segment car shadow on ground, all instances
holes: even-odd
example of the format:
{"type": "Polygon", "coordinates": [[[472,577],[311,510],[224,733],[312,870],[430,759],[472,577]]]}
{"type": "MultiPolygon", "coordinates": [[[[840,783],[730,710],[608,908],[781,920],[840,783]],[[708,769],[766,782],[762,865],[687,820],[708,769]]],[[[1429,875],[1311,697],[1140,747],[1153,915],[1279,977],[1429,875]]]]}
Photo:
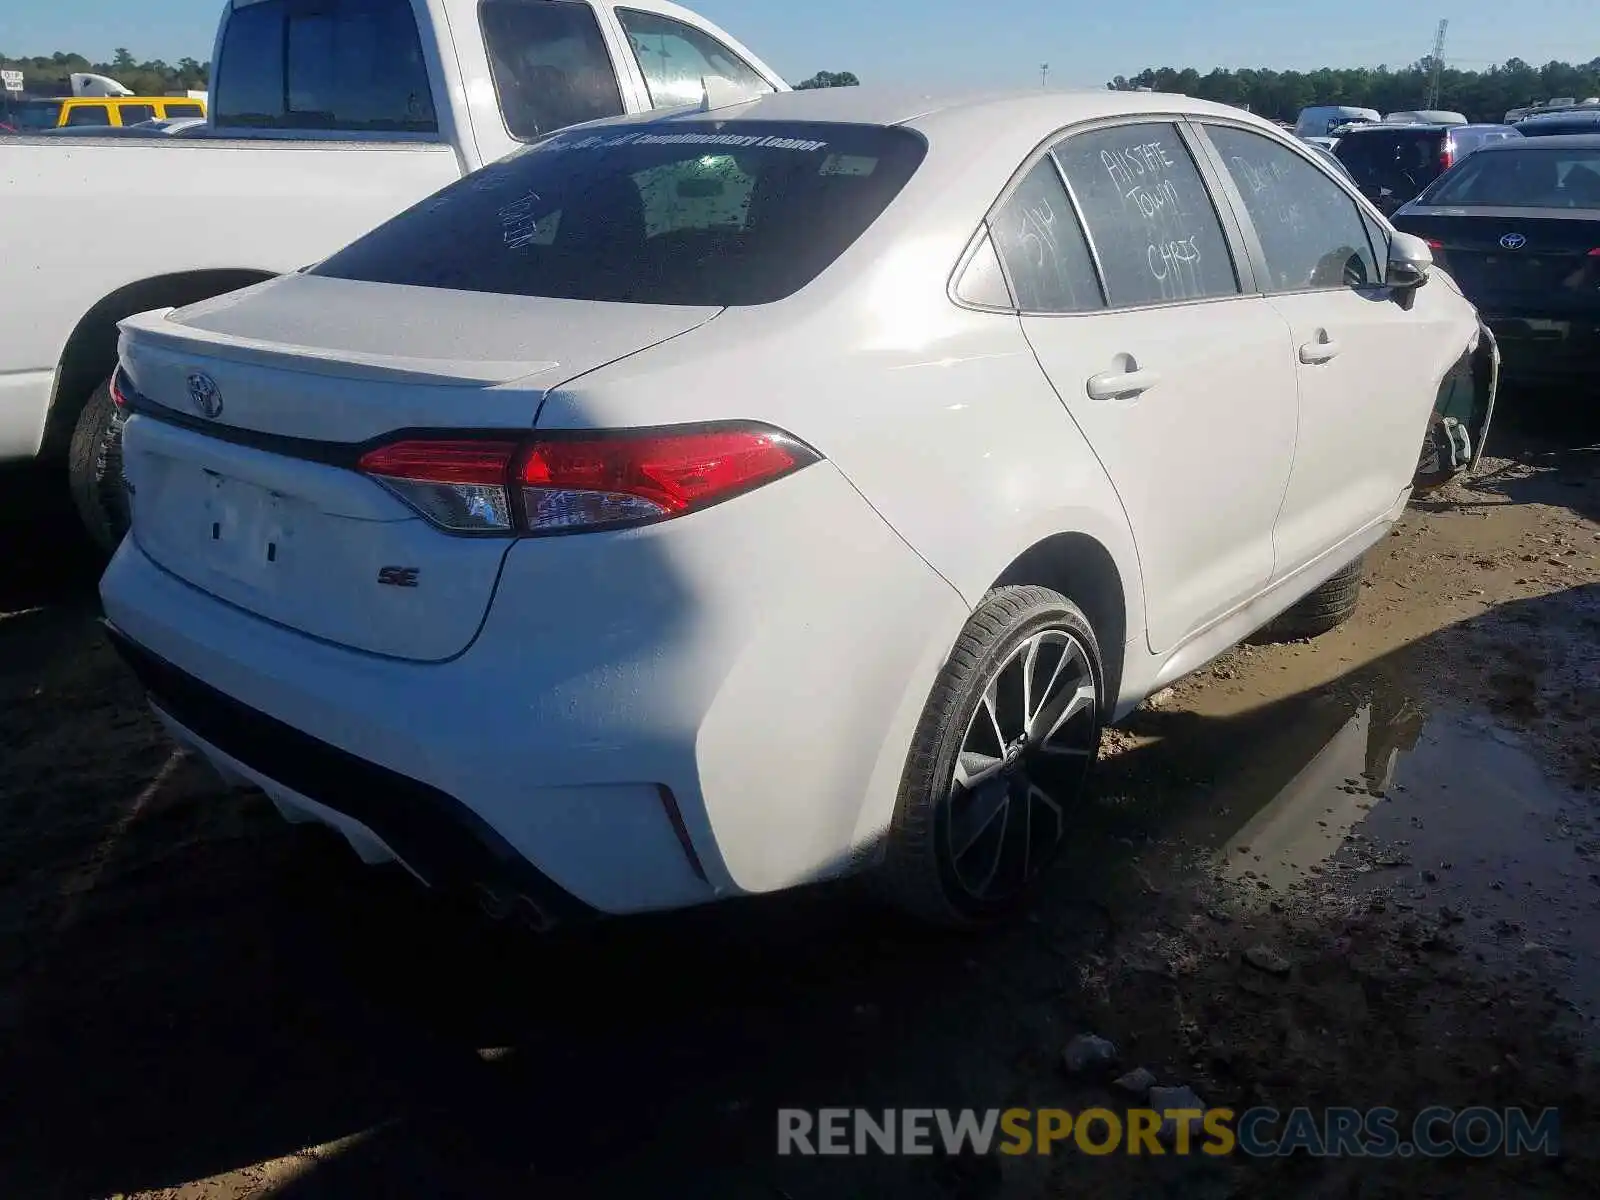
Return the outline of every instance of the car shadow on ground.
{"type": "MultiPolygon", "coordinates": [[[[1204,857],[1245,825],[1323,745],[1365,695],[1390,688],[1429,647],[1426,639],[1327,687],[1224,720],[1143,712],[1132,724],[1155,744],[1108,762],[1033,916],[975,939],[913,929],[838,886],[685,913],[612,922],[540,941],[446,908],[396,873],[358,868],[334,838],[280,827],[256,798],[220,791],[192,764],[173,775],[167,806],[139,835],[146,861],[118,866],[119,846],[106,850],[117,886],[84,897],[74,922],[37,946],[6,1013],[10,1036],[7,1195],[85,1197],[181,1183],[321,1146],[275,1168],[275,1195],[287,1197],[661,1194],[683,1186],[700,1196],[968,1194],[921,1160],[853,1160],[843,1166],[774,1158],[775,1109],[785,1106],[979,1106],[1050,1102],[1059,1044],[1079,1024],[1140,1023],[1147,1053],[1183,1054],[1158,1012],[1094,1013],[1076,984],[1136,924],[1151,847],[1185,845],[1204,857]],[[185,841],[183,811],[198,805],[238,810],[232,838],[185,841]]],[[[1508,606],[1544,616],[1576,600],[1558,593],[1508,606]]],[[[1374,736],[1401,743],[1403,721],[1374,736]]]]}
{"type": "MultiPolygon", "coordinates": [[[[1057,1054],[1065,1037],[1087,1025],[1142,1039],[1150,1059],[1184,1055],[1176,1019],[1161,1006],[1110,1012],[1084,996],[1083,979],[1125,940],[1151,887],[1140,861],[1155,847],[1184,846],[1202,861],[1263,809],[1359,704],[1394,689],[1433,648],[1429,637],[1311,692],[1223,719],[1140,712],[1131,724],[1153,743],[1108,761],[1032,916],[976,938],[927,933],[873,908],[842,885],[684,913],[609,922],[539,941],[446,907],[396,872],[360,868],[332,835],[282,826],[258,796],[222,790],[197,763],[174,761],[156,801],[65,832],[21,811],[6,820],[7,862],[26,883],[28,847],[69,836],[81,843],[82,869],[65,881],[42,880],[12,930],[27,933],[16,976],[0,993],[10,1113],[0,1138],[4,1195],[67,1198],[166,1187],[293,1155],[250,1176],[279,1197],[609,1195],[788,1196],[997,1194],[990,1179],[924,1159],[796,1161],[773,1156],[778,1107],[1058,1104],[1057,1054]]],[[[66,627],[88,621],[82,559],[52,557],[49,539],[31,549],[47,580],[30,593],[66,627]]],[[[1461,637],[1480,625],[1559,621],[1594,599],[1592,587],[1506,604],[1434,636],[1461,637]]],[[[1403,1104],[1434,1078],[1396,1061],[1386,1102],[1403,1104]]],[[[110,703],[134,710],[138,695],[109,663],[100,679],[110,703]]],[[[140,744],[146,779],[166,762],[154,741],[140,744]]],[[[1396,746],[1407,736],[1404,716],[1379,724],[1396,746]]],[[[71,762],[51,782],[70,789],[71,762]]]]}

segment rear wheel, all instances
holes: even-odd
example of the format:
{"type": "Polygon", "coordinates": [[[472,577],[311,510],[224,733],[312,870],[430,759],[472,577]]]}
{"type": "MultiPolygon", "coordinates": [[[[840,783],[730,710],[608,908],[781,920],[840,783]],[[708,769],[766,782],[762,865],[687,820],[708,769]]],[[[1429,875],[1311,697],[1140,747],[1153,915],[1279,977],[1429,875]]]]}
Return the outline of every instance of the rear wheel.
{"type": "Polygon", "coordinates": [[[1335,574],[1267,625],[1258,637],[1263,641],[1285,641],[1319,636],[1343,624],[1354,614],[1359,603],[1361,587],[1365,572],[1365,557],[1361,556],[1335,574]]]}
{"type": "Polygon", "coordinates": [[[129,509],[122,471],[121,417],[111,396],[108,378],[93,393],[80,415],[73,432],[69,453],[69,483],[75,506],[92,540],[107,556],[115,550],[128,526],[129,509]]]}
{"type": "Polygon", "coordinates": [[[1095,633],[1079,608],[1061,594],[1038,586],[1011,586],[993,590],[970,617],[936,683],[915,733],[877,881],[887,898],[916,917],[940,925],[967,929],[989,923],[1019,906],[1062,845],[1100,744],[1104,673],[1095,633]]]}

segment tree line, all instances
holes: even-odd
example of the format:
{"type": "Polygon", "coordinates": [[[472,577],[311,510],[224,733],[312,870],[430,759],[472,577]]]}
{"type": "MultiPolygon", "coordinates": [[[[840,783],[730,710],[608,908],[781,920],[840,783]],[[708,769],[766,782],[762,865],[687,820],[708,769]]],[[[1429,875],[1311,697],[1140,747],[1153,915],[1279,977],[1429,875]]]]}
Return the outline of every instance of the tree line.
{"type": "Polygon", "coordinates": [[[859,79],[851,72],[841,72],[819,71],[813,76],[794,85],[797,90],[806,90],[859,85],[859,79]]]}
{"type": "MultiPolygon", "coordinates": [[[[1293,120],[1302,108],[1314,105],[1344,105],[1375,109],[1381,113],[1425,107],[1434,64],[1426,57],[1404,68],[1326,68],[1305,72],[1258,69],[1214,69],[1203,75],[1193,68],[1146,69],[1133,77],[1119,75],[1106,85],[1113,90],[1147,89],[1176,93],[1242,107],[1270,119],[1293,120]]],[[[1600,56],[1585,63],[1550,62],[1539,68],[1517,58],[1481,71],[1442,68],[1438,104],[1429,106],[1462,113],[1473,122],[1500,122],[1508,110],[1541,100],[1563,97],[1582,99],[1600,95],[1600,60],[1600,56]]]]}
{"type": "Polygon", "coordinates": [[[117,48],[110,62],[93,63],[78,53],[58,52],[48,56],[13,58],[0,53],[0,67],[22,71],[24,91],[34,95],[69,95],[71,91],[69,75],[76,72],[88,72],[107,76],[126,86],[137,95],[162,95],[171,92],[206,89],[211,65],[186,57],[171,65],[160,59],[138,62],[127,48],[117,48]]]}

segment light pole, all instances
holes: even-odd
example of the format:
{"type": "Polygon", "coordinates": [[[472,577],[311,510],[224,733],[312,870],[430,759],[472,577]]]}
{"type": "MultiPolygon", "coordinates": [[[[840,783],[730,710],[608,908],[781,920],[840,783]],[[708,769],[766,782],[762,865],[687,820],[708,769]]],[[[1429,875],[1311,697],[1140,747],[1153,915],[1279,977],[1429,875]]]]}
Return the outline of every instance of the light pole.
{"type": "Polygon", "coordinates": [[[1050,68],[1048,63],[1044,63],[1040,65],[1041,79],[1041,88],[1046,88],[1048,73],[1050,68]]]}

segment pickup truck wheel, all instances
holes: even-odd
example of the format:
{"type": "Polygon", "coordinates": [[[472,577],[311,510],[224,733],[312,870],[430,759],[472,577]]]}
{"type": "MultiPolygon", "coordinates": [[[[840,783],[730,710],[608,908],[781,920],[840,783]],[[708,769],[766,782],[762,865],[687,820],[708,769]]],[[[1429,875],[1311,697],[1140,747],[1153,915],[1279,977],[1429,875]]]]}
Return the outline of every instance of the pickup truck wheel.
{"type": "Polygon", "coordinates": [[[1319,636],[1345,623],[1354,613],[1358,606],[1365,569],[1365,556],[1361,556],[1335,574],[1267,625],[1258,637],[1263,641],[1286,641],[1319,636]]]}
{"type": "Polygon", "coordinates": [[[933,687],[909,750],[884,855],[872,881],[883,898],[921,920],[952,929],[977,929],[1019,908],[1074,826],[1074,812],[1097,754],[1102,728],[1104,672],[1095,633],[1080,609],[1063,595],[1039,586],[1006,586],[991,591],[969,618],[933,687]]]}
{"type": "Polygon", "coordinates": [[[129,506],[122,475],[121,417],[111,397],[109,377],[94,391],[79,417],[72,436],[69,454],[69,480],[73,499],[81,519],[92,540],[107,556],[115,551],[129,524],[129,506]]]}

